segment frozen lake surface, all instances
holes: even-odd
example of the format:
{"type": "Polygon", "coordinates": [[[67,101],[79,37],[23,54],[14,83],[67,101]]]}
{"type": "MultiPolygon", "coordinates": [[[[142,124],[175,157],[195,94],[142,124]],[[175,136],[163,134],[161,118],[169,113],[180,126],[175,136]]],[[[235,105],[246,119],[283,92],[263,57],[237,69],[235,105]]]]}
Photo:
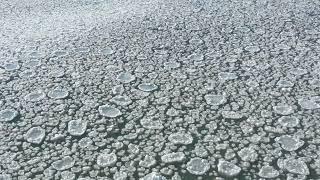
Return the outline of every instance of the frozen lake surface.
{"type": "Polygon", "coordinates": [[[256,0],[236,1],[214,0],[50,0],[2,0],[0,7],[0,180],[54,179],[77,180],[177,180],[268,179],[320,179],[320,0],[286,0],[280,1],[256,0]]]}

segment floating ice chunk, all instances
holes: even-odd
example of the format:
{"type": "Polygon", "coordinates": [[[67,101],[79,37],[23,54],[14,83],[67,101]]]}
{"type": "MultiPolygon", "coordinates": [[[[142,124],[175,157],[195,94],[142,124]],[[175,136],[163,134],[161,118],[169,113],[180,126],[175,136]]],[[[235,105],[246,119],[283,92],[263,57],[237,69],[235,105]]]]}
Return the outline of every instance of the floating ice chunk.
{"type": "Polygon", "coordinates": [[[161,121],[156,119],[146,118],[144,118],[140,120],[140,124],[145,128],[148,129],[152,129],[154,130],[159,129],[163,129],[164,127],[161,121]]]}
{"type": "Polygon", "coordinates": [[[300,76],[301,75],[307,74],[309,72],[305,69],[299,68],[295,68],[291,70],[290,73],[294,75],[300,76]]]}
{"type": "Polygon", "coordinates": [[[176,173],[172,176],[171,180],[182,180],[181,176],[177,173],[176,173]]]}
{"type": "Polygon", "coordinates": [[[144,168],[149,168],[155,165],[156,163],[156,159],[154,157],[147,155],[146,155],[143,160],[139,162],[139,166],[146,167],[144,168]]]}
{"type": "Polygon", "coordinates": [[[28,101],[34,102],[39,101],[45,98],[46,95],[45,94],[42,90],[37,90],[35,91],[30,93],[25,96],[25,100],[28,101]]]}
{"type": "Polygon", "coordinates": [[[303,99],[299,99],[298,102],[298,103],[301,107],[301,108],[309,110],[319,109],[320,108],[320,104],[316,103],[314,100],[305,98],[301,98],[303,99]]]}
{"type": "Polygon", "coordinates": [[[90,48],[86,47],[81,47],[73,49],[75,50],[75,52],[83,53],[87,53],[90,52],[90,48]]]}
{"type": "Polygon", "coordinates": [[[22,72],[18,75],[22,78],[30,78],[35,76],[35,72],[32,70],[26,70],[22,72]]]}
{"type": "Polygon", "coordinates": [[[111,118],[114,118],[122,115],[122,112],[117,108],[107,105],[103,105],[101,106],[100,106],[98,110],[101,115],[104,116],[111,118]]]}
{"type": "Polygon", "coordinates": [[[132,102],[132,100],[127,96],[118,95],[114,97],[109,101],[111,102],[121,106],[126,106],[131,104],[132,102]]]}
{"type": "Polygon", "coordinates": [[[66,56],[68,53],[66,51],[62,50],[57,50],[59,51],[55,51],[54,54],[55,56],[60,57],[66,56]]]}
{"type": "Polygon", "coordinates": [[[84,148],[90,147],[92,145],[93,141],[90,139],[92,138],[86,137],[84,138],[83,138],[80,140],[79,141],[78,145],[79,143],[79,147],[84,148]]]}
{"type": "Polygon", "coordinates": [[[249,148],[244,148],[238,152],[239,157],[244,161],[251,162],[255,162],[257,160],[258,156],[257,152],[252,148],[248,147],[249,148]]]}
{"type": "Polygon", "coordinates": [[[0,180],[12,180],[12,176],[9,174],[0,174],[0,180]]]}
{"type": "Polygon", "coordinates": [[[278,81],[277,84],[279,87],[293,87],[294,85],[295,84],[291,82],[291,81],[283,79],[282,79],[278,81]]]}
{"type": "Polygon", "coordinates": [[[237,176],[241,172],[241,168],[236,165],[233,163],[227,161],[221,160],[219,160],[218,167],[218,172],[222,175],[228,177],[233,177],[237,176]]]}
{"type": "Polygon", "coordinates": [[[182,152],[174,152],[172,153],[166,154],[161,157],[161,160],[165,163],[172,163],[181,162],[185,160],[186,158],[184,153],[182,152]]]}
{"type": "Polygon", "coordinates": [[[163,176],[158,173],[154,172],[152,172],[148,174],[139,180],[167,180],[167,178],[163,176]]]}
{"type": "Polygon", "coordinates": [[[226,103],[227,100],[225,96],[223,95],[217,95],[207,94],[209,95],[205,95],[204,97],[206,101],[207,104],[215,106],[221,105],[225,103],[226,103]]]}
{"type": "Polygon", "coordinates": [[[150,92],[155,90],[159,87],[158,86],[152,83],[140,83],[142,84],[138,85],[138,89],[140,89],[142,91],[146,92],[150,92]]]}
{"type": "Polygon", "coordinates": [[[291,173],[296,174],[305,175],[309,175],[310,173],[309,169],[306,163],[302,161],[297,159],[289,158],[290,159],[286,159],[283,161],[284,165],[283,167],[288,171],[291,173]]]}
{"type": "Polygon", "coordinates": [[[222,73],[218,73],[220,74],[218,75],[220,80],[224,80],[222,81],[229,80],[233,80],[238,78],[238,77],[235,73],[225,72],[220,72],[222,73]]]}
{"type": "Polygon", "coordinates": [[[52,167],[57,170],[62,171],[73,167],[75,163],[75,161],[72,157],[68,156],[63,157],[61,160],[58,160],[52,163],[52,167]]]}
{"type": "Polygon", "coordinates": [[[184,145],[191,144],[193,142],[193,138],[190,134],[184,133],[172,133],[174,134],[170,134],[168,138],[168,140],[174,144],[180,144],[184,145]]]}
{"type": "Polygon", "coordinates": [[[112,93],[116,95],[120,95],[124,92],[124,88],[123,85],[116,85],[118,86],[114,86],[112,89],[112,93]]]}
{"type": "Polygon", "coordinates": [[[194,150],[194,151],[196,155],[196,156],[201,157],[203,158],[208,156],[208,151],[202,146],[196,146],[194,150]]]}
{"type": "Polygon", "coordinates": [[[113,176],[113,179],[116,180],[127,180],[128,178],[128,174],[126,172],[122,171],[120,171],[116,172],[113,176]]]}
{"type": "MultiPolygon", "coordinates": [[[[78,180],[94,180],[89,177],[82,177],[77,179],[78,180]]],[[[124,180],[126,180],[125,178],[124,180]]]]}
{"type": "Polygon", "coordinates": [[[65,72],[63,68],[55,68],[57,69],[53,69],[49,74],[50,77],[59,78],[64,76],[65,74],[65,72]]]}
{"type": "Polygon", "coordinates": [[[100,52],[105,55],[110,55],[114,53],[114,50],[109,46],[107,46],[107,47],[101,50],[100,52]]]}
{"type": "Polygon", "coordinates": [[[34,59],[27,61],[25,64],[25,66],[29,68],[33,68],[37,67],[41,65],[41,61],[39,60],[34,59]]]}
{"type": "Polygon", "coordinates": [[[164,65],[166,69],[175,69],[180,67],[182,65],[178,62],[165,62],[164,65]]]}
{"type": "Polygon", "coordinates": [[[290,135],[284,135],[280,137],[278,137],[274,140],[282,145],[281,146],[284,150],[289,151],[294,151],[298,149],[305,144],[304,143],[302,140],[301,140],[297,138],[289,136],[290,135]]]}
{"type": "Polygon", "coordinates": [[[187,169],[191,174],[198,175],[203,175],[210,169],[210,165],[208,161],[208,160],[196,157],[197,158],[192,158],[187,164],[187,169]]]}
{"type": "Polygon", "coordinates": [[[279,176],[279,174],[280,174],[278,170],[277,171],[274,167],[267,165],[266,166],[262,166],[260,170],[259,171],[258,175],[263,178],[269,179],[273,179],[279,176]]]}
{"type": "Polygon", "coordinates": [[[311,79],[313,80],[309,80],[309,84],[314,87],[320,87],[320,79],[311,79]]]}
{"type": "Polygon", "coordinates": [[[233,119],[235,120],[243,118],[244,116],[243,114],[235,111],[222,111],[222,114],[223,118],[229,119],[233,119]]]}
{"type": "Polygon", "coordinates": [[[195,53],[191,54],[188,58],[192,61],[200,61],[204,60],[204,55],[199,53],[195,53]]]}
{"type": "Polygon", "coordinates": [[[278,121],[282,126],[287,127],[296,127],[299,123],[299,119],[297,117],[293,116],[283,116],[279,118],[278,121]]]}
{"type": "Polygon", "coordinates": [[[1,111],[0,112],[0,122],[9,122],[13,120],[17,117],[19,113],[16,110],[12,109],[5,109],[1,111]]]}
{"type": "Polygon", "coordinates": [[[103,153],[99,155],[98,154],[97,160],[97,164],[101,167],[113,166],[117,161],[117,157],[115,153],[103,153]]]}
{"type": "Polygon", "coordinates": [[[193,45],[199,45],[203,43],[203,40],[199,38],[193,38],[189,40],[189,43],[193,45]]]}
{"type": "Polygon", "coordinates": [[[18,62],[8,62],[3,65],[5,66],[3,66],[6,71],[12,71],[20,69],[20,66],[18,62]]]}
{"type": "Polygon", "coordinates": [[[58,88],[51,90],[48,92],[48,97],[52,98],[53,99],[63,99],[67,97],[68,97],[69,93],[66,89],[58,88]]]}
{"type": "Polygon", "coordinates": [[[245,47],[245,50],[250,52],[251,53],[255,53],[260,51],[260,50],[259,46],[257,46],[251,45],[253,46],[249,46],[245,47]]]}
{"type": "Polygon", "coordinates": [[[293,106],[285,105],[277,105],[279,106],[274,106],[273,109],[275,113],[282,115],[289,115],[293,113],[294,111],[292,107],[293,106]]]}
{"type": "Polygon", "coordinates": [[[122,72],[117,76],[117,80],[122,83],[127,84],[125,83],[129,83],[135,80],[136,79],[135,76],[127,72],[122,72]]]}
{"type": "Polygon", "coordinates": [[[179,115],[179,111],[176,109],[172,107],[170,108],[166,111],[166,115],[167,115],[172,117],[177,116],[179,115]]]}
{"type": "Polygon", "coordinates": [[[87,128],[87,122],[83,120],[71,120],[68,124],[68,132],[73,136],[80,136],[84,134],[87,128]]]}
{"type": "Polygon", "coordinates": [[[43,128],[39,127],[33,127],[29,129],[25,135],[25,139],[30,143],[36,144],[40,144],[44,139],[45,135],[45,130],[43,128]]]}

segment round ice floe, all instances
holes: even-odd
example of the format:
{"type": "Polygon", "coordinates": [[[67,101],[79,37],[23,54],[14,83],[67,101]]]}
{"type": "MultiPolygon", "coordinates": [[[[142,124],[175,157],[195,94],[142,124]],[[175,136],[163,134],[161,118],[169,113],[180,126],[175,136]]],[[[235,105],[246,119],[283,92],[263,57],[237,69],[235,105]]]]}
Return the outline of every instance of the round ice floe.
{"type": "Polygon", "coordinates": [[[33,60],[30,60],[26,62],[25,61],[25,66],[30,68],[34,68],[40,66],[41,65],[41,61],[39,60],[31,59],[33,60]]]}
{"type": "Polygon", "coordinates": [[[297,138],[289,136],[290,135],[284,135],[280,137],[278,137],[274,140],[282,145],[281,146],[284,150],[289,151],[294,151],[298,149],[305,144],[304,143],[302,140],[301,140],[297,138]]]}
{"type": "Polygon", "coordinates": [[[298,159],[288,158],[290,159],[286,159],[282,162],[284,163],[283,166],[288,172],[295,174],[305,175],[309,175],[310,174],[309,169],[306,163],[298,159]]]}
{"type": "Polygon", "coordinates": [[[13,120],[18,116],[18,112],[16,110],[12,109],[3,109],[5,110],[1,110],[0,113],[0,122],[8,122],[13,120]]]}
{"type": "Polygon", "coordinates": [[[106,55],[110,55],[114,53],[114,50],[109,46],[106,47],[100,51],[102,54],[106,55]]]}
{"type": "Polygon", "coordinates": [[[267,165],[262,167],[261,168],[259,171],[258,175],[263,178],[269,179],[273,179],[279,176],[280,173],[278,173],[280,172],[271,166],[267,165]]]}
{"type": "Polygon", "coordinates": [[[158,86],[152,83],[140,83],[142,84],[138,85],[138,89],[142,90],[140,91],[150,92],[155,90],[159,87],[158,86]]]}
{"type": "Polygon", "coordinates": [[[294,75],[300,76],[301,75],[307,74],[309,72],[305,69],[299,68],[295,68],[291,70],[290,73],[294,75]]]}
{"type": "Polygon", "coordinates": [[[193,38],[189,40],[189,43],[193,45],[199,45],[203,43],[203,40],[199,38],[193,38]]]}
{"type": "Polygon", "coordinates": [[[68,124],[68,132],[73,136],[80,136],[84,134],[86,130],[87,126],[87,122],[83,120],[71,120],[68,124]]]}
{"type": "Polygon", "coordinates": [[[62,57],[67,55],[67,52],[63,50],[58,50],[54,52],[54,55],[58,57],[62,57]]]}
{"type": "Polygon", "coordinates": [[[207,104],[216,106],[221,105],[225,103],[226,103],[227,100],[225,96],[223,95],[215,95],[207,94],[209,95],[205,95],[204,97],[207,104]]]}
{"type": "Polygon", "coordinates": [[[277,105],[279,106],[274,106],[273,109],[275,113],[282,115],[289,115],[293,113],[294,111],[292,107],[293,106],[285,105],[277,105]]]}
{"type": "Polygon", "coordinates": [[[298,103],[301,107],[303,109],[311,110],[318,109],[320,108],[320,104],[316,103],[314,100],[310,99],[302,98],[304,99],[300,99],[299,98],[298,103]]]}
{"type": "Polygon", "coordinates": [[[66,98],[69,94],[69,92],[65,89],[58,88],[56,89],[50,90],[48,93],[48,97],[52,98],[53,99],[62,99],[66,98]]]}
{"type": "Polygon", "coordinates": [[[140,124],[145,128],[148,129],[152,129],[154,130],[159,129],[163,129],[164,127],[161,121],[157,119],[148,118],[144,118],[140,120],[140,124]]]}
{"type": "Polygon", "coordinates": [[[35,90],[37,91],[34,91],[30,93],[25,96],[25,100],[28,101],[34,102],[39,101],[45,98],[45,96],[46,96],[44,92],[40,90],[35,90]]]}
{"type": "Polygon", "coordinates": [[[3,65],[5,66],[3,66],[6,71],[12,71],[20,69],[20,66],[18,62],[8,62],[3,65]]]}
{"type": "Polygon", "coordinates": [[[168,140],[174,144],[180,144],[184,145],[191,144],[193,142],[193,138],[190,134],[184,133],[172,133],[174,134],[170,134],[168,138],[168,140]]]}
{"type": "Polygon", "coordinates": [[[44,139],[45,135],[45,130],[43,128],[39,127],[32,127],[34,128],[30,128],[25,135],[25,139],[30,143],[36,144],[40,144],[44,139]]]}
{"type": "Polygon", "coordinates": [[[76,53],[77,52],[82,53],[86,53],[90,52],[90,48],[86,47],[79,47],[74,49],[76,53]]]}
{"type": "Polygon", "coordinates": [[[291,82],[291,81],[283,79],[282,79],[278,81],[277,84],[279,87],[293,87],[294,85],[295,84],[291,82]]]}
{"type": "Polygon", "coordinates": [[[109,101],[111,102],[121,106],[126,106],[132,103],[132,100],[127,96],[118,95],[114,97],[109,101]]]}
{"type": "Polygon", "coordinates": [[[244,161],[253,162],[255,162],[257,160],[258,156],[257,152],[252,148],[248,147],[249,148],[244,148],[238,152],[239,157],[244,161]]]}
{"type": "Polygon", "coordinates": [[[92,142],[91,138],[87,137],[85,137],[80,140],[79,141],[78,145],[79,143],[79,147],[84,148],[86,148],[92,145],[93,141],[92,142]]]}
{"type": "Polygon", "coordinates": [[[122,94],[124,91],[124,86],[122,85],[117,85],[112,88],[112,93],[118,95],[122,94]]]}
{"type": "Polygon", "coordinates": [[[135,80],[136,79],[135,76],[127,72],[123,72],[121,73],[117,76],[117,80],[122,83],[129,83],[135,80]]]}
{"type": "Polygon", "coordinates": [[[109,105],[104,105],[100,106],[98,110],[101,115],[106,117],[113,118],[117,117],[122,115],[121,111],[117,108],[113,107],[109,105]]]}
{"type": "Polygon", "coordinates": [[[42,54],[40,52],[34,51],[32,52],[30,52],[29,55],[31,58],[38,58],[42,57],[42,54]]]}
{"type": "Polygon", "coordinates": [[[296,127],[299,123],[299,119],[297,117],[293,116],[283,116],[279,118],[278,121],[282,126],[287,127],[296,127]]]}
{"type": "Polygon", "coordinates": [[[26,70],[22,72],[18,75],[22,78],[30,78],[35,76],[35,74],[34,70],[26,70]]]}
{"type": "Polygon", "coordinates": [[[62,171],[73,167],[75,163],[75,161],[72,157],[68,156],[63,157],[61,160],[58,160],[52,163],[52,167],[57,170],[62,171]]]}
{"type": "Polygon", "coordinates": [[[154,157],[147,155],[146,155],[143,160],[142,159],[139,163],[139,166],[147,168],[149,168],[155,165],[156,163],[156,159],[154,157]]]}
{"type": "Polygon", "coordinates": [[[97,160],[97,164],[101,167],[113,166],[117,161],[117,157],[115,153],[103,153],[99,155],[98,154],[97,160]]]}
{"type": "Polygon", "coordinates": [[[243,118],[244,116],[243,114],[235,111],[222,111],[222,114],[223,118],[229,119],[233,119],[235,120],[243,118]]]}
{"type": "Polygon", "coordinates": [[[116,180],[127,180],[128,178],[128,174],[126,172],[122,171],[120,171],[116,172],[113,176],[113,179],[116,180]]]}
{"type": "Polygon", "coordinates": [[[228,177],[232,177],[236,176],[241,172],[241,168],[234,164],[230,162],[222,160],[219,160],[218,167],[218,172],[222,175],[228,177]]]}
{"type": "Polygon", "coordinates": [[[174,152],[172,153],[166,154],[161,157],[161,160],[165,163],[172,163],[181,162],[185,160],[186,158],[184,153],[182,152],[174,152]]]}
{"type": "Polygon", "coordinates": [[[65,74],[65,72],[63,68],[58,68],[51,70],[51,72],[49,74],[50,77],[59,78],[64,76],[65,74]]]}
{"type": "Polygon", "coordinates": [[[220,72],[222,73],[218,73],[220,74],[218,75],[220,80],[233,80],[238,78],[238,76],[234,73],[224,72],[220,72]]]}
{"type": "Polygon", "coordinates": [[[0,174],[0,180],[12,180],[12,176],[9,174],[0,174]]]}
{"type": "Polygon", "coordinates": [[[314,87],[320,87],[320,79],[311,79],[313,80],[309,80],[309,84],[314,87]]]}
{"type": "Polygon", "coordinates": [[[202,61],[204,59],[204,55],[199,53],[195,53],[191,54],[188,58],[192,61],[202,61]]]}
{"type": "Polygon", "coordinates": [[[61,173],[61,180],[75,180],[76,176],[74,172],[68,171],[64,171],[62,172],[61,173]]]}
{"type": "Polygon", "coordinates": [[[245,47],[245,50],[250,52],[251,53],[255,53],[260,51],[260,50],[259,46],[252,45],[250,46],[245,47]]]}
{"type": "Polygon", "coordinates": [[[187,164],[187,169],[191,174],[198,175],[202,175],[206,173],[210,168],[210,164],[209,164],[208,160],[196,157],[197,158],[192,158],[187,164]]]}
{"type": "Polygon", "coordinates": [[[181,66],[179,62],[165,62],[164,65],[166,69],[175,69],[180,67],[181,66]]]}
{"type": "Polygon", "coordinates": [[[148,174],[139,180],[167,180],[167,178],[163,176],[158,173],[154,172],[152,172],[148,174]]]}

